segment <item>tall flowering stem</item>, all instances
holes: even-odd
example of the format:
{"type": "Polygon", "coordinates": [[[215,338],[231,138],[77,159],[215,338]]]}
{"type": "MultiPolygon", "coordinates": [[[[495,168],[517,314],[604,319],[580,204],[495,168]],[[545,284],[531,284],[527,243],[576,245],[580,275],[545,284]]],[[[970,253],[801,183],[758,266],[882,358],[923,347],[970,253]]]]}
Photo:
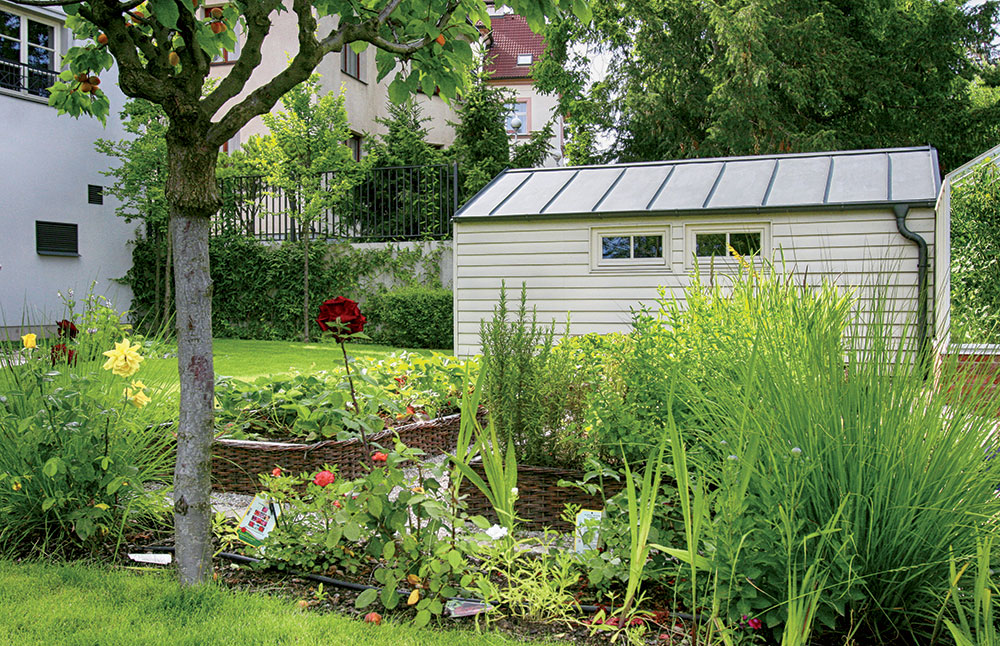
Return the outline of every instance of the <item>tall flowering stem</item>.
{"type": "MultiPolygon", "coordinates": [[[[352,400],[356,414],[361,415],[361,410],[356,397],[356,393],[351,372],[344,338],[340,338],[339,342],[343,353],[345,368],[351,395],[352,400]]],[[[370,455],[371,452],[363,423],[360,427],[361,440],[365,450],[366,455],[370,455]]]]}

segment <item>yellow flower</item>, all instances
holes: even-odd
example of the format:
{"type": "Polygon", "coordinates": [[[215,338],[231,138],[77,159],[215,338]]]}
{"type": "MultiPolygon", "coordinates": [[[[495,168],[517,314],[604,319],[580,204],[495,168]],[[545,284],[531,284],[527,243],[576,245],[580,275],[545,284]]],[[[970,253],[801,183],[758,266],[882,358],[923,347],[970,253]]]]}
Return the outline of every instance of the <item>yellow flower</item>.
{"type": "Polygon", "coordinates": [[[142,408],[152,400],[144,392],[145,386],[142,382],[137,380],[132,383],[131,387],[124,390],[124,396],[134,405],[138,408],[142,408]]]}
{"type": "Polygon", "coordinates": [[[21,337],[24,348],[30,349],[36,347],[36,341],[37,335],[33,333],[29,333],[21,337]]]}
{"type": "Polygon", "coordinates": [[[13,491],[19,491],[22,487],[21,483],[19,482],[15,482],[12,486],[13,491]]]}
{"type": "Polygon", "coordinates": [[[103,366],[104,369],[111,370],[114,374],[125,377],[130,377],[139,370],[139,364],[143,361],[143,357],[137,353],[141,346],[139,344],[131,345],[129,339],[125,339],[121,342],[115,344],[115,348],[103,353],[108,359],[103,366]]]}

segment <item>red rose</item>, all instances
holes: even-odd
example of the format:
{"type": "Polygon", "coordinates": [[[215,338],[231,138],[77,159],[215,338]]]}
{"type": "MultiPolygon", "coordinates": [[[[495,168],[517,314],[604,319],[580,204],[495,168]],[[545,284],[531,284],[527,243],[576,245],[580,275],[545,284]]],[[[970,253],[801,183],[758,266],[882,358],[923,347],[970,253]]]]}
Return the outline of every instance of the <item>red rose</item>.
{"type": "Polygon", "coordinates": [[[321,487],[325,487],[335,482],[336,478],[334,474],[327,470],[325,470],[318,473],[314,478],[313,483],[321,487]]]}
{"type": "Polygon", "coordinates": [[[753,630],[758,630],[762,628],[762,621],[758,618],[751,618],[748,622],[748,626],[753,630]]]}
{"type": "Polygon", "coordinates": [[[340,502],[335,500],[332,504],[337,508],[339,509],[343,507],[342,506],[340,502]]]}
{"type": "Polygon", "coordinates": [[[279,477],[282,475],[282,471],[280,467],[275,467],[272,471],[271,475],[274,477],[279,477]]]}
{"type": "Polygon", "coordinates": [[[76,364],[75,350],[70,349],[64,344],[60,343],[53,346],[50,352],[51,360],[53,368],[58,361],[64,361],[68,364],[76,364]]]}
{"type": "Polygon", "coordinates": [[[382,452],[377,452],[372,456],[372,460],[376,462],[386,462],[387,458],[386,454],[382,452]]]}
{"type": "Polygon", "coordinates": [[[341,335],[348,329],[350,334],[361,333],[367,320],[361,313],[357,303],[349,299],[339,297],[324,301],[321,305],[317,322],[322,331],[332,331],[337,342],[344,340],[341,335]]]}
{"type": "Polygon", "coordinates": [[[56,325],[59,337],[63,337],[67,336],[72,339],[76,337],[78,333],[77,327],[70,321],[65,319],[56,322],[56,325]]]}

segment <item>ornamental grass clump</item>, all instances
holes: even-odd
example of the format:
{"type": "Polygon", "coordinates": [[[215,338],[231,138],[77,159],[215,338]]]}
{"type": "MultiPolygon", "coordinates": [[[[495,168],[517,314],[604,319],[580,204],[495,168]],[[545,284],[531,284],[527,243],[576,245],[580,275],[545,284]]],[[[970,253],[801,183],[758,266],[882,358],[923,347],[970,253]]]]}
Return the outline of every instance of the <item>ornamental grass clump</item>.
{"type": "Polygon", "coordinates": [[[872,284],[851,295],[828,284],[804,287],[773,267],[762,272],[742,271],[727,287],[690,287],[687,312],[662,301],[663,321],[681,356],[702,344],[700,332],[715,329],[704,365],[681,378],[677,388],[689,411],[686,433],[699,441],[691,460],[712,494],[700,549],[708,560],[720,615],[733,624],[743,615],[762,617],[765,628],[789,634],[789,621],[802,644],[809,633],[852,632],[859,643],[927,643],[948,587],[950,561],[974,558],[978,545],[996,529],[1000,503],[995,491],[1000,471],[986,456],[996,444],[996,419],[979,413],[998,410],[996,392],[964,389],[946,368],[936,382],[932,356],[920,353],[921,341],[904,315],[894,311],[884,288],[872,284]],[[701,370],[718,370],[716,378],[705,378],[701,370]],[[709,314],[723,325],[703,325],[709,314]]]}

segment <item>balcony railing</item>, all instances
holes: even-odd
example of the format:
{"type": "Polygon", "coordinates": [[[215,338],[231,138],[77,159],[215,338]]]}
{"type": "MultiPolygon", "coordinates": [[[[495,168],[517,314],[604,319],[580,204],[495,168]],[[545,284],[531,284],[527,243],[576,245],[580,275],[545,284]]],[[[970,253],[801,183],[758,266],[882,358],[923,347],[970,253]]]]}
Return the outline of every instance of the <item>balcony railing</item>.
{"type": "Polygon", "coordinates": [[[49,94],[48,88],[52,86],[58,79],[58,72],[25,64],[20,62],[8,60],[0,60],[0,88],[43,98],[48,98],[49,94]]]}
{"type": "MultiPolygon", "coordinates": [[[[355,185],[308,225],[311,239],[370,241],[445,239],[451,237],[451,219],[457,209],[458,195],[457,166],[449,164],[384,167],[371,169],[366,177],[355,185]]],[[[300,192],[270,186],[261,177],[233,177],[220,180],[223,208],[213,222],[213,235],[242,235],[264,240],[296,240],[306,232],[298,217],[301,201],[300,192]]],[[[321,186],[334,185],[335,173],[321,173],[321,186]]]]}

